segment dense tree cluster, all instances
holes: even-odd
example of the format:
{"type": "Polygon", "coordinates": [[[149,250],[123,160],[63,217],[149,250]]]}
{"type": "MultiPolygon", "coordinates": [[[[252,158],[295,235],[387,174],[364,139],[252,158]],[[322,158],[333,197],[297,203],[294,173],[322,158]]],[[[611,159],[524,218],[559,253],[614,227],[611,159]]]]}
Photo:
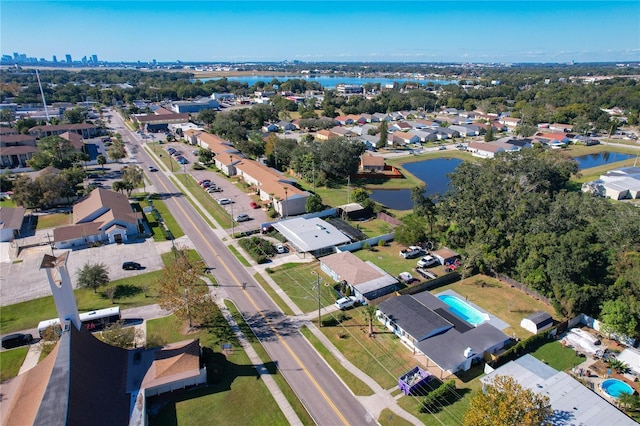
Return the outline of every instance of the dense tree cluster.
{"type": "Polygon", "coordinates": [[[450,191],[438,206],[440,217],[448,223],[444,228],[446,242],[456,247],[465,247],[466,264],[481,271],[492,270],[507,274],[553,300],[557,311],[563,315],[574,315],[581,312],[597,315],[607,300],[624,300],[635,319],[640,318],[640,211],[633,206],[614,203],[578,192],[570,192],[565,189],[570,177],[578,169],[575,162],[554,152],[531,149],[512,156],[500,155],[494,159],[480,163],[464,162],[451,175],[450,191]]]}

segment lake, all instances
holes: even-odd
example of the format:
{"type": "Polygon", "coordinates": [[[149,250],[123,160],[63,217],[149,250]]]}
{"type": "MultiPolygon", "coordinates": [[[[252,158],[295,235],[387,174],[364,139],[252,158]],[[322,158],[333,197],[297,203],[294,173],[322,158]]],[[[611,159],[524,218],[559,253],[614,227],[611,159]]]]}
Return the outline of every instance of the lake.
{"type": "MultiPolygon", "coordinates": [[[[444,194],[448,189],[449,181],[448,174],[454,171],[457,166],[464,161],[456,158],[439,158],[434,159],[402,164],[402,167],[427,184],[426,194],[430,196],[436,194],[444,194]]],[[[413,203],[410,189],[405,189],[401,190],[373,190],[369,198],[389,208],[397,210],[409,210],[413,208],[413,203]]]]}
{"type": "MultiPolygon", "coordinates": [[[[319,83],[325,88],[334,88],[339,84],[350,84],[363,85],[367,83],[379,83],[383,86],[387,84],[410,82],[415,82],[424,85],[427,83],[432,83],[441,85],[458,84],[458,81],[450,80],[436,80],[397,78],[370,77],[328,76],[305,76],[301,75],[295,76],[257,76],[226,77],[230,81],[236,81],[246,83],[251,86],[260,81],[267,82],[271,82],[274,78],[281,82],[291,79],[302,79],[319,83]]],[[[217,80],[221,78],[203,78],[199,81],[205,82],[211,80],[217,80]]]]}
{"type": "Polygon", "coordinates": [[[636,157],[635,155],[616,152],[601,152],[597,153],[584,155],[577,157],[573,157],[578,163],[580,171],[581,170],[599,166],[615,162],[622,161],[636,157]]]}

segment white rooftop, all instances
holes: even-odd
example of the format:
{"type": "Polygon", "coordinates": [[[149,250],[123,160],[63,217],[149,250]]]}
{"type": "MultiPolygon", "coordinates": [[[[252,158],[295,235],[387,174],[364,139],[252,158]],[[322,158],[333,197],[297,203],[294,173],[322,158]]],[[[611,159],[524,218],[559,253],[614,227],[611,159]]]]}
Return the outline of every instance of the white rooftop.
{"type": "Polygon", "coordinates": [[[304,252],[309,252],[350,242],[349,238],[332,225],[319,218],[306,218],[300,217],[272,223],[273,227],[277,230],[294,245],[304,252]]]}
{"type": "Polygon", "coordinates": [[[566,373],[557,371],[528,354],[518,359],[510,362],[481,378],[483,384],[489,383],[495,375],[511,376],[522,386],[531,390],[536,393],[545,395],[549,398],[553,412],[552,424],[596,426],[607,425],[638,425],[634,421],[597,394],[586,387],[566,373]]]}

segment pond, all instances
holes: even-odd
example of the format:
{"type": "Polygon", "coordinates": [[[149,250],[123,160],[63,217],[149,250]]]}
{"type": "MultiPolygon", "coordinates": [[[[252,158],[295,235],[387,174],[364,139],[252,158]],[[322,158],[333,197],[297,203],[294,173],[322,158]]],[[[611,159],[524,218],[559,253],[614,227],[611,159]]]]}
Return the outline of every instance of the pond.
{"type": "MultiPolygon", "coordinates": [[[[448,174],[454,171],[457,166],[464,160],[453,158],[440,158],[434,159],[402,164],[402,167],[427,184],[426,194],[430,196],[436,194],[443,194],[447,191],[449,182],[448,174]]],[[[413,208],[413,203],[410,189],[404,189],[400,190],[373,190],[369,198],[391,209],[400,210],[409,210],[413,208]]]]}
{"type": "Polygon", "coordinates": [[[579,156],[574,158],[578,163],[579,169],[582,170],[599,166],[615,162],[623,161],[629,159],[634,158],[636,155],[616,152],[601,152],[579,156]]]}

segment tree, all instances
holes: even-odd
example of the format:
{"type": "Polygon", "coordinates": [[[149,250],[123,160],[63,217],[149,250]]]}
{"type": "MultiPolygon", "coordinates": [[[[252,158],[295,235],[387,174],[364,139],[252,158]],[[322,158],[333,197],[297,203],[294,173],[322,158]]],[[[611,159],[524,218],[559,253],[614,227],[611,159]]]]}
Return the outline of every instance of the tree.
{"type": "Polygon", "coordinates": [[[71,167],[76,157],[76,151],[70,141],[59,136],[50,136],[39,140],[38,145],[38,151],[34,153],[32,158],[26,162],[30,167],[36,170],[40,170],[49,166],[52,166],[59,169],[63,169],[71,167]]]}
{"type": "Polygon", "coordinates": [[[471,399],[470,406],[463,420],[465,426],[505,426],[510,425],[533,426],[552,425],[550,419],[553,413],[548,397],[534,392],[521,386],[515,379],[509,376],[501,376],[497,375],[487,387],[485,392],[480,392],[471,399]]]}
{"type": "Polygon", "coordinates": [[[521,124],[521,125],[516,126],[513,133],[522,137],[528,137],[532,136],[537,132],[537,128],[534,126],[521,124]]]}
{"type": "Polygon", "coordinates": [[[213,162],[214,155],[212,151],[208,149],[202,148],[201,147],[198,151],[198,155],[199,161],[200,161],[205,164],[209,164],[213,162]]]}
{"type": "Polygon", "coordinates": [[[97,163],[101,166],[103,173],[104,171],[104,166],[107,162],[107,160],[105,156],[101,154],[97,156],[97,163]]]}
{"type": "Polygon", "coordinates": [[[125,183],[129,183],[132,189],[140,186],[144,182],[143,169],[136,165],[131,166],[126,166],[121,169],[122,173],[122,179],[125,183]]]}
{"type": "Polygon", "coordinates": [[[373,337],[374,333],[373,326],[373,321],[376,315],[377,309],[378,308],[374,305],[368,304],[363,307],[362,314],[367,322],[369,330],[369,334],[368,332],[369,337],[373,337]]]}
{"type": "Polygon", "coordinates": [[[215,120],[217,112],[215,110],[211,109],[204,109],[199,112],[197,116],[197,120],[203,123],[208,127],[210,127],[215,120]]]}
{"type": "Polygon", "coordinates": [[[424,217],[418,216],[414,214],[410,214],[402,218],[402,223],[396,227],[395,234],[395,240],[404,245],[414,245],[417,243],[426,241],[428,237],[426,231],[426,227],[427,219],[424,217]]]}
{"type": "Polygon", "coordinates": [[[305,205],[305,210],[307,213],[311,213],[320,211],[323,209],[323,205],[321,197],[317,194],[313,194],[307,198],[305,205]]]}
{"type": "Polygon", "coordinates": [[[200,278],[200,273],[203,268],[202,262],[196,262],[189,259],[187,249],[178,246],[174,251],[175,257],[164,269],[163,274],[159,281],[159,304],[163,309],[172,311],[180,320],[188,320],[189,328],[193,327],[194,322],[201,324],[205,322],[213,302],[210,296],[208,287],[200,278]]]}
{"type": "Polygon", "coordinates": [[[411,198],[414,204],[413,211],[415,215],[427,218],[430,228],[430,233],[433,233],[433,225],[435,220],[436,210],[436,206],[432,199],[426,195],[426,185],[422,186],[418,186],[411,189],[411,198]]]}
{"type": "Polygon", "coordinates": [[[358,187],[352,191],[351,198],[353,202],[361,204],[365,202],[370,198],[369,194],[366,189],[358,187]]]}
{"type": "Polygon", "coordinates": [[[376,147],[380,149],[387,147],[388,143],[388,123],[386,120],[382,120],[379,127],[380,137],[376,147]]]}
{"type": "Polygon", "coordinates": [[[609,300],[604,302],[599,318],[603,325],[605,333],[614,334],[619,334],[630,337],[635,337],[637,334],[637,330],[638,324],[634,315],[632,307],[628,300],[616,299],[618,300],[609,300]]]}
{"type": "Polygon", "coordinates": [[[66,122],[73,124],[77,124],[85,122],[85,118],[86,112],[81,108],[74,108],[72,109],[68,109],[64,111],[64,118],[66,122]]]}
{"type": "Polygon", "coordinates": [[[82,287],[92,288],[96,294],[98,288],[109,283],[108,267],[102,263],[94,263],[94,264],[87,262],[81,269],[77,271],[77,286],[82,287]]]}
{"type": "Polygon", "coordinates": [[[486,131],[486,132],[484,136],[484,141],[486,142],[490,142],[494,140],[495,139],[493,129],[493,127],[490,122],[489,124],[486,131]]]}
{"type": "Polygon", "coordinates": [[[109,148],[107,152],[110,158],[116,161],[117,163],[118,161],[126,156],[126,152],[124,148],[119,144],[115,144],[109,148]]]}

